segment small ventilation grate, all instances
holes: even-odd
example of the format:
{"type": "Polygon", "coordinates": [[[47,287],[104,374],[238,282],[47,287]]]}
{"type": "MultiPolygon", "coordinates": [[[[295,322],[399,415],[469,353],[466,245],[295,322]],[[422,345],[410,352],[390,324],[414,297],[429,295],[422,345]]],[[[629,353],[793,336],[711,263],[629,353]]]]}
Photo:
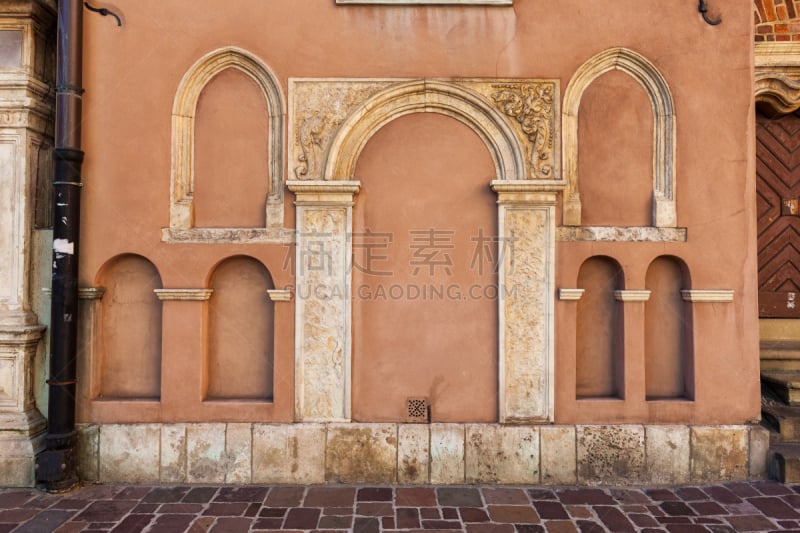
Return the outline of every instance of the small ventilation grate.
{"type": "Polygon", "coordinates": [[[428,423],[430,420],[430,408],[427,398],[407,398],[407,421],[411,423],[428,423]]]}

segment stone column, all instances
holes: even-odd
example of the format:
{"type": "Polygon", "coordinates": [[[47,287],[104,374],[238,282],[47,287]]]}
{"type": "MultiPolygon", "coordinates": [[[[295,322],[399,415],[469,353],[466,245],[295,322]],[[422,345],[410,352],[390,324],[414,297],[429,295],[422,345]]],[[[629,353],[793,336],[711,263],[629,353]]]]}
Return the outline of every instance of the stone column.
{"type": "Polygon", "coordinates": [[[499,415],[501,423],[549,422],[553,420],[554,388],[554,297],[555,209],[557,192],[564,189],[563,182],[536,180],[503,180],[491,182],[492,189],[498,194],[499,236],[498,251],[499,265],[499,415]]]}
{"type": "Polygon", "coordinates": [[[295,417],[296,421],[349,421],[351,409],[351,261],[352,205],[361,184],[356,181],[289,181],[286,186],[296,195],[297,237],[296,250],[295,417]]]}
{"type": "MultiPolygon", "coordinates": [[[[0,486],[30,486],[35,482],[34,469],[35,456],[43,447],[45,421],[34,405],[33,386],[33,362],[44,328],[32,310],[32,292],[38,288],[31,287],[32,235],[34,224],[34,204],[37,179],[48,179],[45,168],[40,168],[41,155],[52,146],[52,104],[49,54],[47,48],[47,35],[52,31],[55,13],[55,2],[40,0],[12,1],[0,2],[0,207],[0,343],[0,486]]],[[[48,196],[41,201],[53,202],[48,196]]]]}

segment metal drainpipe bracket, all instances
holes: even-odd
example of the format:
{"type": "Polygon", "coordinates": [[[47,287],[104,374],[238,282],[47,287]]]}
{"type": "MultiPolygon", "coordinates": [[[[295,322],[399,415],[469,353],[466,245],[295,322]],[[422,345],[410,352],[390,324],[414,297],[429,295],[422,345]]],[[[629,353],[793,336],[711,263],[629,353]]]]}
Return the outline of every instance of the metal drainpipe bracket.
{"type": "Polygon", "coordinates": [[[106,8],[97,8],[93,6],[88,2],[84,2],[84,6],[90,11],[98,13],[102,16],[111,16],[115,18],[117,22],[118,27],[122,27],[122,22],[120,17],[112,11],[106,8]]]}
{"type": "Polygon", "coordinates": [[[708,8],[706,4],[705,0],[699,0],[698,10],[701,14],[704,21],[710,25],[714,26],[718,25],[722,22],[722,18],[712,19],[708,16],[708,8]]]}

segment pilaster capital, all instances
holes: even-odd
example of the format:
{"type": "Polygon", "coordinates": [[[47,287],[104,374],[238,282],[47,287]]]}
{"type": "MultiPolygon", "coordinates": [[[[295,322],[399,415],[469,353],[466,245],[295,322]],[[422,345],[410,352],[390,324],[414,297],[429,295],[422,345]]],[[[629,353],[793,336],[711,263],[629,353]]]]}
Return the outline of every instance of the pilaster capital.
{"type": "Polygon", "coordinates": [[[296,195],[295,205],[353,205],[354,197],[359,191],[361,186],[360,181],[338,180],[317,180],[311,181],[289,180],[287,184],[288,189],[296,195]]]}
{"type": "Polygon", "coordinates": [[[543,205],[555,205],[557,193],[563,191],[566,186],[566,182],[559,180],[493,180],[490,185],[493,191],[498,194],[498,204],[543,205]]]}

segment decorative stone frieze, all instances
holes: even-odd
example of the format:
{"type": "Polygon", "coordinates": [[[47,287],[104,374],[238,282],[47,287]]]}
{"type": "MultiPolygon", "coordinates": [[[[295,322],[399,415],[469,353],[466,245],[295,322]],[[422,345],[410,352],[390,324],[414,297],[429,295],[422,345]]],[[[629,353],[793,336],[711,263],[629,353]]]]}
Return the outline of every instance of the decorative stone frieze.
{"type": "Polygon", "coordinates": [[[289,98],[290,102],[289,157],[297,180],[352,179],[356,161],[366,142],[383,125],[403,115],[416,112],[435,112],[450,116],[468,125],[487,143],[495,163],[497,174],[505,179],[557,179],[560,171],[558,146],[560,137],[557,116],[559,112],[559,85],[557,80],[525,79],[473,79],[451,80],[419,79],[313,79],[290,79],[289,98]],[[503,146],[518,146],[520,151],[508,150],[503,146]]]}
{"type": "Polygon", "coordinates": [[[352,242],[348,236],[352,229],[352,208],[354,195],[359,191],[360,183],[351,181],[289,181],[286,186],[296,195],[297,216],[296,281],[295,395],[295,419],[303,421],[342,421],[350,419],[351,341],[350,329],[351,317],[351,275],[349,271],[352,242]]]}

